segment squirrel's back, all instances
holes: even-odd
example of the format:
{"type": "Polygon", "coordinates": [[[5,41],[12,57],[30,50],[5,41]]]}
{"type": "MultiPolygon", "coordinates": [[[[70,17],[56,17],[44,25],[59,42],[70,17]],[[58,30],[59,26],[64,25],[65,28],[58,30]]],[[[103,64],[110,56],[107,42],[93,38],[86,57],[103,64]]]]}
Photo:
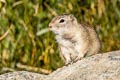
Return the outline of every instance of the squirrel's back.
{"type": "Polygon", "coordinates": [[[86,55],[87,56],[89,56],[99,53],[99,52],[101,48],[101,43],[99,38],[97,34],[93,28],[86,25],[82,25],[85,27],[83,28],[86,28],[89,35],[90,40],[89,38],[90,42],[89,44],[90,44],[89,50],[86,55]]]}

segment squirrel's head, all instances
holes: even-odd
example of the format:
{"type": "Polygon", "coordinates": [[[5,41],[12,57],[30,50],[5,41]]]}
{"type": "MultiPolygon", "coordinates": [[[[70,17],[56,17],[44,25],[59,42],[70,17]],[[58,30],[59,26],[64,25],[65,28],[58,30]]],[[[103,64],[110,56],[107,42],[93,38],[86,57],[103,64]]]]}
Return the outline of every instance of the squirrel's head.
{"type": "Polygon", "coordinates": [[[53,18],[49,24],[49,27],[51,31],[55,31],[55,30],[63,28],[63,29],[71,27],[76,24],[77,24],[77,20],[76,19],[73,15],[69,14],[63,14],[58,16],[57,16],[53,18]]]}

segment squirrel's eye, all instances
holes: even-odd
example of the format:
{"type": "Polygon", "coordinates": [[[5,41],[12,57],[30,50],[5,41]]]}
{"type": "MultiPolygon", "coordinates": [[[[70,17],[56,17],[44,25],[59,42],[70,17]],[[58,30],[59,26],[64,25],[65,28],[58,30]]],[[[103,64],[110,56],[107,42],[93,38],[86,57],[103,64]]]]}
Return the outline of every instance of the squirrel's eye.
{"type": "Polygon", "coordinates": [[[59,23],[62,23],[66,20],[63,19],[61,19],[59,23]]]}

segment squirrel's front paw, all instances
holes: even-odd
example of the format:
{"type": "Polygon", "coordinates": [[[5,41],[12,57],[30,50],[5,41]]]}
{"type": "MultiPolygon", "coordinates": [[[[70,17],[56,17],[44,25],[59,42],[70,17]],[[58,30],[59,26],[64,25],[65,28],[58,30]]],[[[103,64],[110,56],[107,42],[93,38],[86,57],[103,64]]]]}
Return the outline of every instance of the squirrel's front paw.
{"type": "Polygon", "coordinates": [[[70,61],[66,61],[65,64],[66,66],[73,63],[73,60],[68,60],[70,61]]]}
{"type": "Polygon", "coordinates": [[[78,62],[77,61],[82,59],[84,56],[85,55],[78,55],[74,60],[74,62],[78,62]]]}

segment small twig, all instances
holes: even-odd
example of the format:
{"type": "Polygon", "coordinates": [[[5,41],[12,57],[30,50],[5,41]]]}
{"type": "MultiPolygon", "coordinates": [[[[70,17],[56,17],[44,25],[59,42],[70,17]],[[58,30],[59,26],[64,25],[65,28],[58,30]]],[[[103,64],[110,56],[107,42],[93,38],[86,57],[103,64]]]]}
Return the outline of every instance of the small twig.
{"type": "Polygon", "coordinates": [[[0,70],[4,72],[7,71],[17,71],[15,69],[6,67],[4,67],[0,70]]]}
{"type": "Polygon", "coordinates": [[[46,3],[44,3],[44,4],[52,14],[52,15],[57,16],[57,13],[46,3]]]}
{"type": "Polygon", "coordinates": [[[4,33],[5,34],[1,36],[0,39],[1,41],[3,39],[8,35],[10,28],[4,33]]]}
{"type": "Polygon", "coordinates": [[[27,31],[28,31],[28,35],[29,35],[32,40],[33,45],[35,46],[35,42],[33,38],[34,38],[32,32],[29,31],[28,30],[28,28],[25,22],[21,19],[20,18],[19,23],[22,24],[26,31],[27,31]]]}
{"type": "Polygon", "coordinates": [[[28,29],[25,23],[21,18],[19,21],[20,25],[21,23],[27,32],[28,29]]]}
{"type": "Polygon", "coordinates": [[[11,6],[14,7],[23,3],[23,1],[17,1],[19,2],[16,2],[11,6]]]}
{"type": "Polygon", "coordinates": [[[0,0],[0,2],[6,3],[6,1],[4,0],[0,0]]]}
{"type": "Polygon", "coordinates": [[[49,70],[44,69],[31,66],[20,64],[22,63],[19,63],[16,65],[18,68],[25,69],[33,71],[37,71],[35,72],[39,71],[43,73],[48,74],[52,72],[49,70]]]}
{"type": "Polygon", "coordinates": [[[35,16],[38,14],[39,4],[35,5],[33,5],[34,10],[35,8],[35,13],[32,15],[35,16]]]}

